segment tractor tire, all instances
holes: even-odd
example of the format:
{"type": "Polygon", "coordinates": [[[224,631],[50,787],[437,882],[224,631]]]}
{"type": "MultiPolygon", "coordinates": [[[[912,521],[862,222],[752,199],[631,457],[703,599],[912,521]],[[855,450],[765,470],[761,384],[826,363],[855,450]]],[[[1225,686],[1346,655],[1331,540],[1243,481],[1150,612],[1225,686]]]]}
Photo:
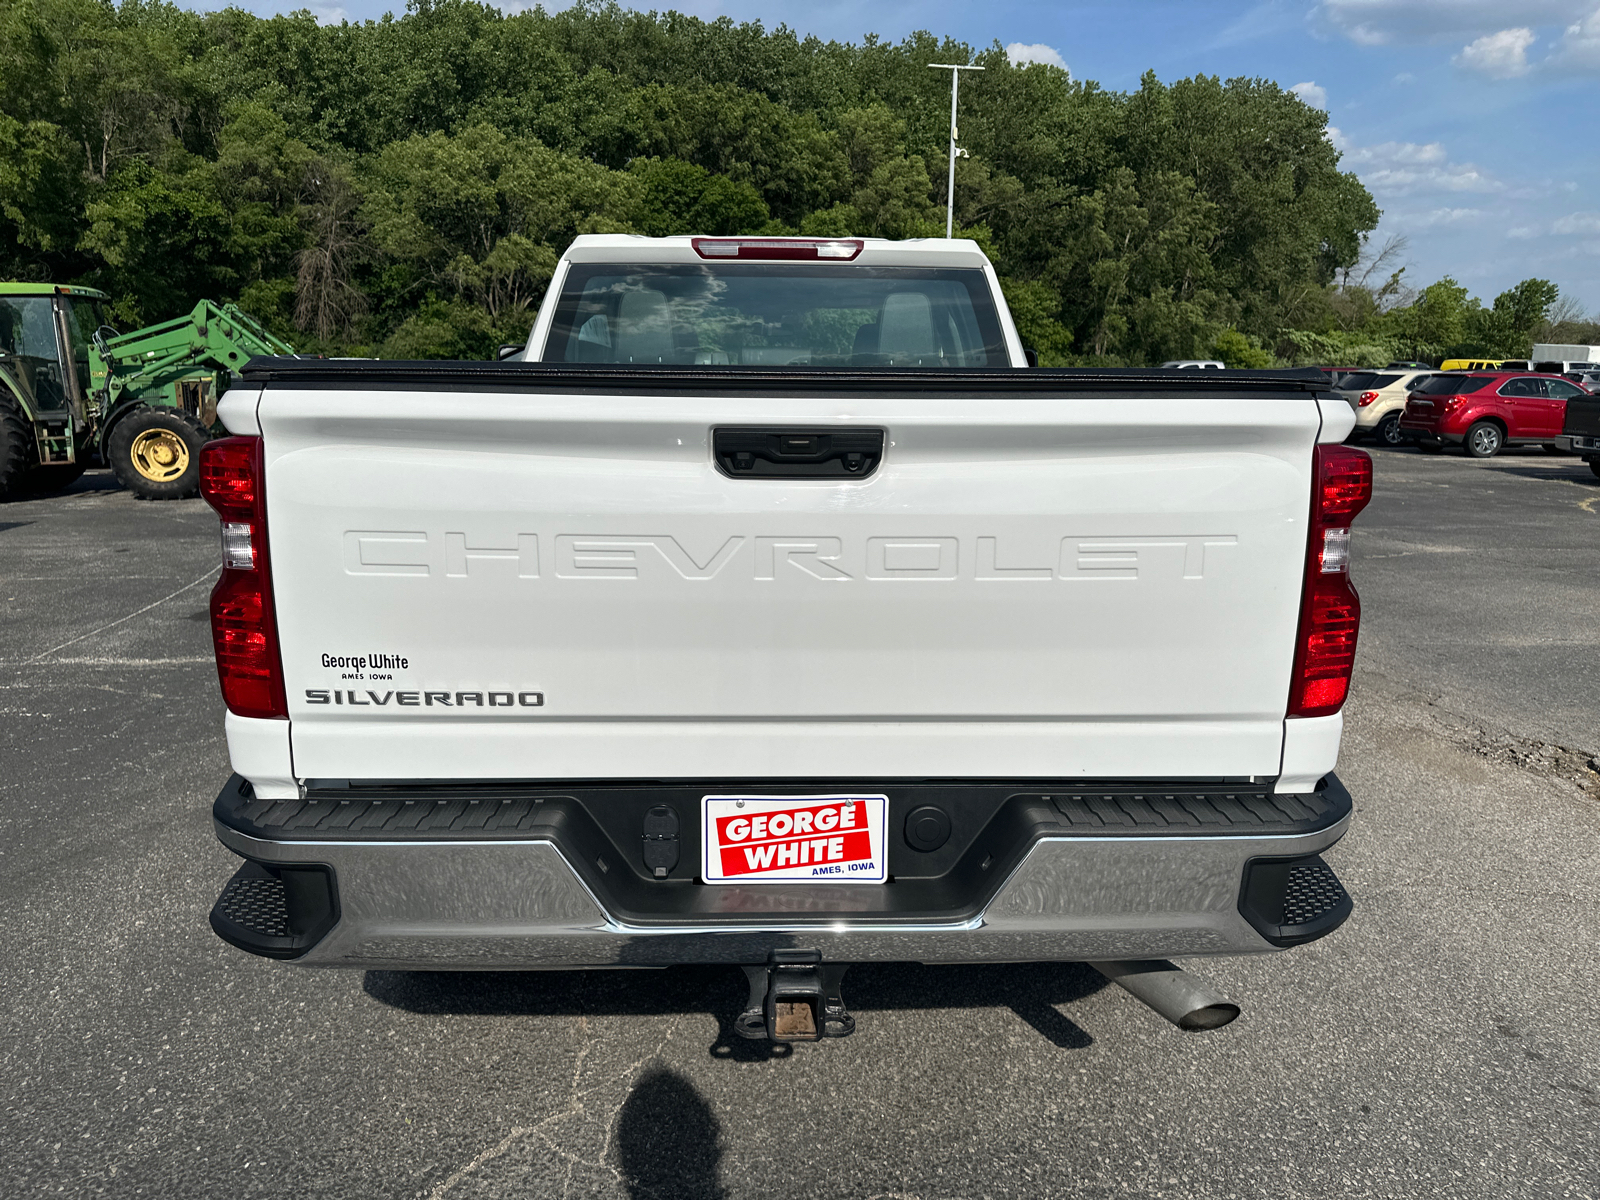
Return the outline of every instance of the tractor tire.
{"type": "Polygon", "coordinates": [[[20,408],[11,397],[0,391],[0,500],[14,499],[27,494],[27,479],[35,448],[33,433],[20,408]]]}
{"type": "Polygon", "coordinates": [[[83,474],[87,465],[79,462],[69,464],[50,464],[35,466],[28,472],[25,483],[28,490],[35,495],[46,495],[61,491],[69,486],[83,474]]]}
{"type": "Polygon", "coordinates": [[[105,443],[110,466],[120,483],[141,498],[155,500],[181,499],[198,493],[200,451],[210,439],[210,431],[195,418],[175,409],[138,406],[116,422],[105,443]]]}

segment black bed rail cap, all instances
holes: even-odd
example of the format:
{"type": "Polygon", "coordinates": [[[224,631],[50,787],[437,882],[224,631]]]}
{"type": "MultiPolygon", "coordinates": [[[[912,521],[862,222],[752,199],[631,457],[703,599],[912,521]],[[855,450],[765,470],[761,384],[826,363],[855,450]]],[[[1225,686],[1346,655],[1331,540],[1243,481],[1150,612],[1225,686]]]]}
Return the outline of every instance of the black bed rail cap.
{"type": "Polygon", "coordinates": [[[248,361],[240,373],[243,384],[268,387],[407,390],[567,392],[577,390],[686,393],[735,392],[953,394],[983,395],[1174,392],[1197,395],[1242,394],[1310,394],[1330,391],[1327,376],[1313,368],[1281,370],[1200,370],[1132,368],[780,368],[586,364],[436,360],[417,361],[256,356],[248,361]]]}

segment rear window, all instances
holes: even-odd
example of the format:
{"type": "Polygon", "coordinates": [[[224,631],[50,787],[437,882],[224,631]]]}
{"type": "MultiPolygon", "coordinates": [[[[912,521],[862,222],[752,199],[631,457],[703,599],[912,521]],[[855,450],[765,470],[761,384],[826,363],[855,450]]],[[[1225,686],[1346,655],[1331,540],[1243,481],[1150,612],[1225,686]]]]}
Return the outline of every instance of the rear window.
{"type": "Polygon", "coordinates": [[[1343,376],[1339,382],[1339,387],[1343,390],[1364,390],[1370,388],[1373,380],[1377,376],[1372,372],[1351,372],[1343,376]]]}
{"type": "Polygon", "coordinates": [[[1471,393],[1494,382],[1495,376],[1439,375],[1423,380],[1413,391],[1423,394],[1448,394],[1471,393]]]}
{"type": "Polygon", "coordinates": [[[1381,389],[1390,386],[1395,383],[1401,378],[1401,374],[1377,374],[1372,377],[1372,381],[1368,386],[1372,389],[1381,389]]]}
{"type": "Polygon", "coordinates": [[[820,266],[801,263],[709,263],[668,266],[573,264],[565,280],[543,356],[545,362],[652,365],[804,367],[1010,367],[989,286],[982,270],[820,266]]]}

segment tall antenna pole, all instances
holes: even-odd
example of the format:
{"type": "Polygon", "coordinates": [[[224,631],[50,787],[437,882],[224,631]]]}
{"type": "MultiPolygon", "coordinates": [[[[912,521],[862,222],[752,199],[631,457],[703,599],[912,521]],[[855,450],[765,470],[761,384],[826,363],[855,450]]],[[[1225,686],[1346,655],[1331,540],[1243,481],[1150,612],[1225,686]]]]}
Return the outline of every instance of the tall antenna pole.
{"type": "Polygon", "coordinates": [[[952,73],[951,110],[947,196],[947,222],[946,235],[947,239],[953,237],[953,208],[955,161],[958,156],[965,156],[966,152],[957,149],[957,117],[959,72],[963,70],[983,71],[984,67],[972,65],[944,64],[927,64],[932,69],[949,69],[952,73]]]}

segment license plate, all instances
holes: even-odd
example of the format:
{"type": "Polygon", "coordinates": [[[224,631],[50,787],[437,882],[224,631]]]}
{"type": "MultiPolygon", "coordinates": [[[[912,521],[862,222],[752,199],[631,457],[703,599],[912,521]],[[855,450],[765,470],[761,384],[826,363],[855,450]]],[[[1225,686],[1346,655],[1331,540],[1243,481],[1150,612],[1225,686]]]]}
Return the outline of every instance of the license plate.
{"type": "Polygon", "coordinates": [[[702,797],[702,877],[707,884],[783,882],[882,883],[886,878],[886,795],[737,796],[723,795],[702,797]]]}

